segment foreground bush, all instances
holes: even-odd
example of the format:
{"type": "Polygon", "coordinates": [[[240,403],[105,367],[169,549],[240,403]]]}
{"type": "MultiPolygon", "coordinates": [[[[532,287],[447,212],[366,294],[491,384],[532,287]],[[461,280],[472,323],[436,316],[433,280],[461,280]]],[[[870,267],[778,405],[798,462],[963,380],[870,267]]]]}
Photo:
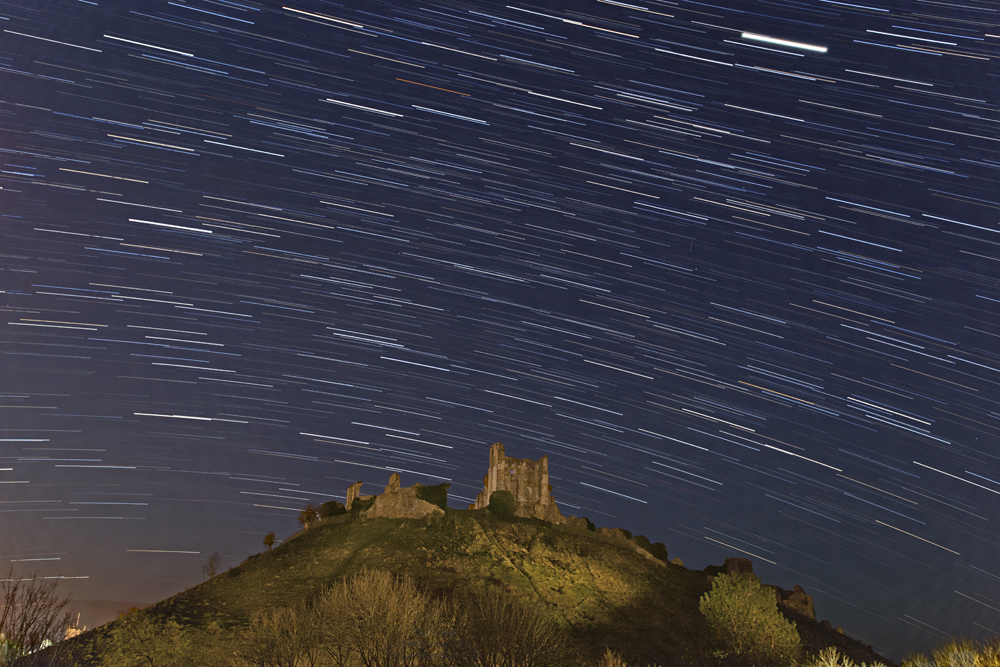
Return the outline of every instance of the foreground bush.
{"type": "Polygon", "coordinates": [[[859,664],[855,663],[850,657],[843,655],[834,647],[828,647],[821,651],[817,656],[808,662],[804,663],[804,667],[887,667],[882,663],[873,663],[870,666],[863,662],[859,664]]]}
{"type": "Polygon", "coordinates": [[[279,608],[252,616],[249,626],[241,635],[232,662],[238,667],[315,667],[320,665],[378,667],[418,667],[434,664],[436,655],[441,653],[430,639],[442,624],[441,606],[419,591],[410,578],[397,579],[387,572],[364,572],[340,584],[324,590],[312,604],[279,608]]]}
{"type": "Polygon", "coordinates": [[[760,585],[759,579],[754,574],[734,575],[720,573],[714,577],[712,589],[701,598],[699,609],[708,622],[715,655],[721,659],[748,667],[789,667],[796,663],[801,652],[800,638],[794,624],[779,613],[774,592],[760,585]]]}
{"type": "Polygon", "coordinates": [[[994,638],[982,644],[971,640],[960,640],[952,639],[936,647],[930,657],[919,653],[911,654],[902,663],[902,667],[1000,667],[1000,638],[994,638]]]}
{"type": "Polygon", "coordinates": [[[543,611],[495,588],[475,593],[461,605],[448,605],[420,590],[409,577],[398,578],[389,573],[365,571],[321,592],[311,604],[276,609],[254,615],[238,639],[231,663],[235,667],[560,667],[568,664],[565,637],[543,611]]]}
{"type": "Polygon", "coordinates": [[[441,604],[420,591],[410,577],[396,578],[388,572],[364,572],[324,592],[316,602],[314,611],[321,622],[323,651],[337,667],[360,663],[366,667],[417,667],[434,664],[442,649],[438,636],[446,625],[441,604]]]}
{"type": "Polygon", "coordinates": [[[56,590],[56,581],[46,581],[37,570],[27,577],[14,574],[13,566],[9,566],[6,577],[0,576],[0,666],[10,665],[19,659],[60,640],[70,621],[70,616],[66,609],[70,599],[61,597],[56,590]]]}
{"type": "Polygon", "coordinates": [[[233,659],[233,664],[240,667],[298,667],[302,665],[316,665],[321,649],[319,624],[305,604],[294,607],[280,608],[267,612],[255,614],[250,620],[249,627],[241,634],[233,659]]]}
{"type": "Polygon", "coordinates": [[[563,632],[552,623],[544,612],[495,588],[489,588],[475,593],[462,609],[454,613],[455,644],[449,656],[449,663],[458,667],[559,667],[567,662],[567,648],[563,632]]]}

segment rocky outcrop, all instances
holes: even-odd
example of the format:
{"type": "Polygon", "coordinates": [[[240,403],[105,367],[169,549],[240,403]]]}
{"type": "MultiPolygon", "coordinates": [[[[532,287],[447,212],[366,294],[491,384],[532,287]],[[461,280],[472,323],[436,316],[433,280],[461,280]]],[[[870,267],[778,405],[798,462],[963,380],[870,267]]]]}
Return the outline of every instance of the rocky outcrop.
{"type": "Polygon", "coordinates": [[[507,457],[502,444],[498,442],[491,446],[488,474],[484,478],[484,489],[478,495],[474,504],[469,509],[484,509],[488,507],[492,493],[499,491],[508,491],[513,495],[515,503],[515,516],[540,519],[554,523],[565,523],[566,519],[562,515],[551,496],[551,487],[548,476],[548,457],[543,456],[537,461],[507,457]]]}
{"type": "MultiPolygon", "coordinates": [[[[825,628],[833,630],[834,628],[829,620],[822,620],[819,624],[825,628]]],[[[837,625],[834,631],[840,634],[845,634],[841,626],[837,625]]]]}
{"type": "Polygon", "coordinates": [[[801,586],[795,585],[792,592],[773,586],[777,599],[779,605],[813,620],[816,619],[812,597],[807,594],[801,586]]]}
{"type": "Polygon", "coordinates": [[[709,582],[715,576],[721,573],[732,575],[744,575],[753,574],[753,568],[752,563],[749,559],[732,557],[726,559],[722,566],[712,565],[707,566],[702,572],[709,577],[709,582]]]}

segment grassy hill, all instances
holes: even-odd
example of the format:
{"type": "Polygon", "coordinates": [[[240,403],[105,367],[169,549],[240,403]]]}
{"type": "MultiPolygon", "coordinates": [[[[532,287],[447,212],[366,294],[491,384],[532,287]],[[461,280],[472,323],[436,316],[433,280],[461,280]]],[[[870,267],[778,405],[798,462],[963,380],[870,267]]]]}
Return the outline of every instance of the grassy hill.
{"type": "MultiPolygon", "coordinates": [[[[546,610],[555,622],[569,634],[582,662],[594,664],[609,646],[633,665],[711,665],[703,644],[707,625],[698,610],[699,597],[711,588],[707,574],[657,560],[620,535],[602,535],[583,528],[551,524],[533,519],[500,520],[486,511],[447,511],[444,516],[428,519],[363,519],[349,514],[329,518],[268,551],[256,555],[208,581],[138,612],[150,618],[175,621],[180,625],[185,657],[179,664],[226,665],[236,630],[246,625],[252,612],[293,604],[312,597],[325,586],[366,569],[409,575],[434,596],[459,599],[477,587],[496,584],[546,610]]],[[[803,616],[789,612],[785,615],[797,623],[807,654],[832,645],[859,662],[885,661],[866,647],[803,616]]],[[[115,664],[110,660],[96,659],[112,645],[108,640],[122,621],[115,621],[70,641],[87,648],[93,659],[82,664],[115,664]]]]}

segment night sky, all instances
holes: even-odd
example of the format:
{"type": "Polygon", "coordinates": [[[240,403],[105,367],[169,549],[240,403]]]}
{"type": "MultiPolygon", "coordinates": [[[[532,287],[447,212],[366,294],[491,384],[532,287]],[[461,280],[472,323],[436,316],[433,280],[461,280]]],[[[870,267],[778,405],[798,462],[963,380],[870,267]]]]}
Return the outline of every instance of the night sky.
{"type": "Polygon", "coordinates": [[[155,601],[202,581],[201,564],[216,549],[228,568],[259,550],[264,534],[292,535],[304,505],[339,498],[359,478],[376,494],[397,470],[404,485],[449,482],[451,506],[463,509],[482,487],[491,442],[524,459],[546,455],[561,512],[646,535],[695,568],[748,556],[765,582],[806,588],[822,617],[896,659],[952,634],[983,638],[1000,631],[1000,317],[999,72],[1000,12],[994,2],[781,0],[714,4],[689,0],[458,2],[154,0],[139,2],[12,0],[0,4],[0,306],[0,555],[24,573],[36,568],[78,599],[155,601]]]}

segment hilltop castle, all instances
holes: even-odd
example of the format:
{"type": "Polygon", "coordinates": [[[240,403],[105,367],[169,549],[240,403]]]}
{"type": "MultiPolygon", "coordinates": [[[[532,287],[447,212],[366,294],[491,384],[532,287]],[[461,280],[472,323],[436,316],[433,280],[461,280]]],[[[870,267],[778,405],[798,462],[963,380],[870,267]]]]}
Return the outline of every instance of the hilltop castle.
{"type": "Polygon", "coordinates": [[[548,458],[544,455],[537,461],[507,457],[503,445],[498,442],[491,445],[488,473],[484,478],[484,489],[478,495],[475,503],[470,505],[468,509],[484,509],[488,507],[492,493],[499,491],[508,491],[513,495],[515,503],[515,515],[530,518],[536,518],[555,523],[565,523],[566,519],[562,515],[551,496],[552,487],[549,483],[548,468],[548,458]]]}
{"type": "MultiPolygon", "coordinates": [[[[549,483],[547,455],[537,461],[507,457],[502,444],[498,442],[491,446],[488,473],[484,478],[484,489],[478,495],[475,503],[468,506],[470,510],[488,508],[492,494],[499,491],[506,491],[512,494],[515,504],[515,516],[540,519],[553,523],[567,523],[551,496],[552,487],[549,483]]],[[[393,472],[383,494],[361,496],[360,491],[363,482],[359,481],[348,487],[344,505],[340,511],[350,511],[358,503],[366,517],[405,518],[421,518],[443,514],[443,508],[425,500],[426,490],[434,488],[417,484],[412,487],[401,487],[399,474],[393,472]]],[[[451,485],[439,485],[446,488],[451,485]]]]}

